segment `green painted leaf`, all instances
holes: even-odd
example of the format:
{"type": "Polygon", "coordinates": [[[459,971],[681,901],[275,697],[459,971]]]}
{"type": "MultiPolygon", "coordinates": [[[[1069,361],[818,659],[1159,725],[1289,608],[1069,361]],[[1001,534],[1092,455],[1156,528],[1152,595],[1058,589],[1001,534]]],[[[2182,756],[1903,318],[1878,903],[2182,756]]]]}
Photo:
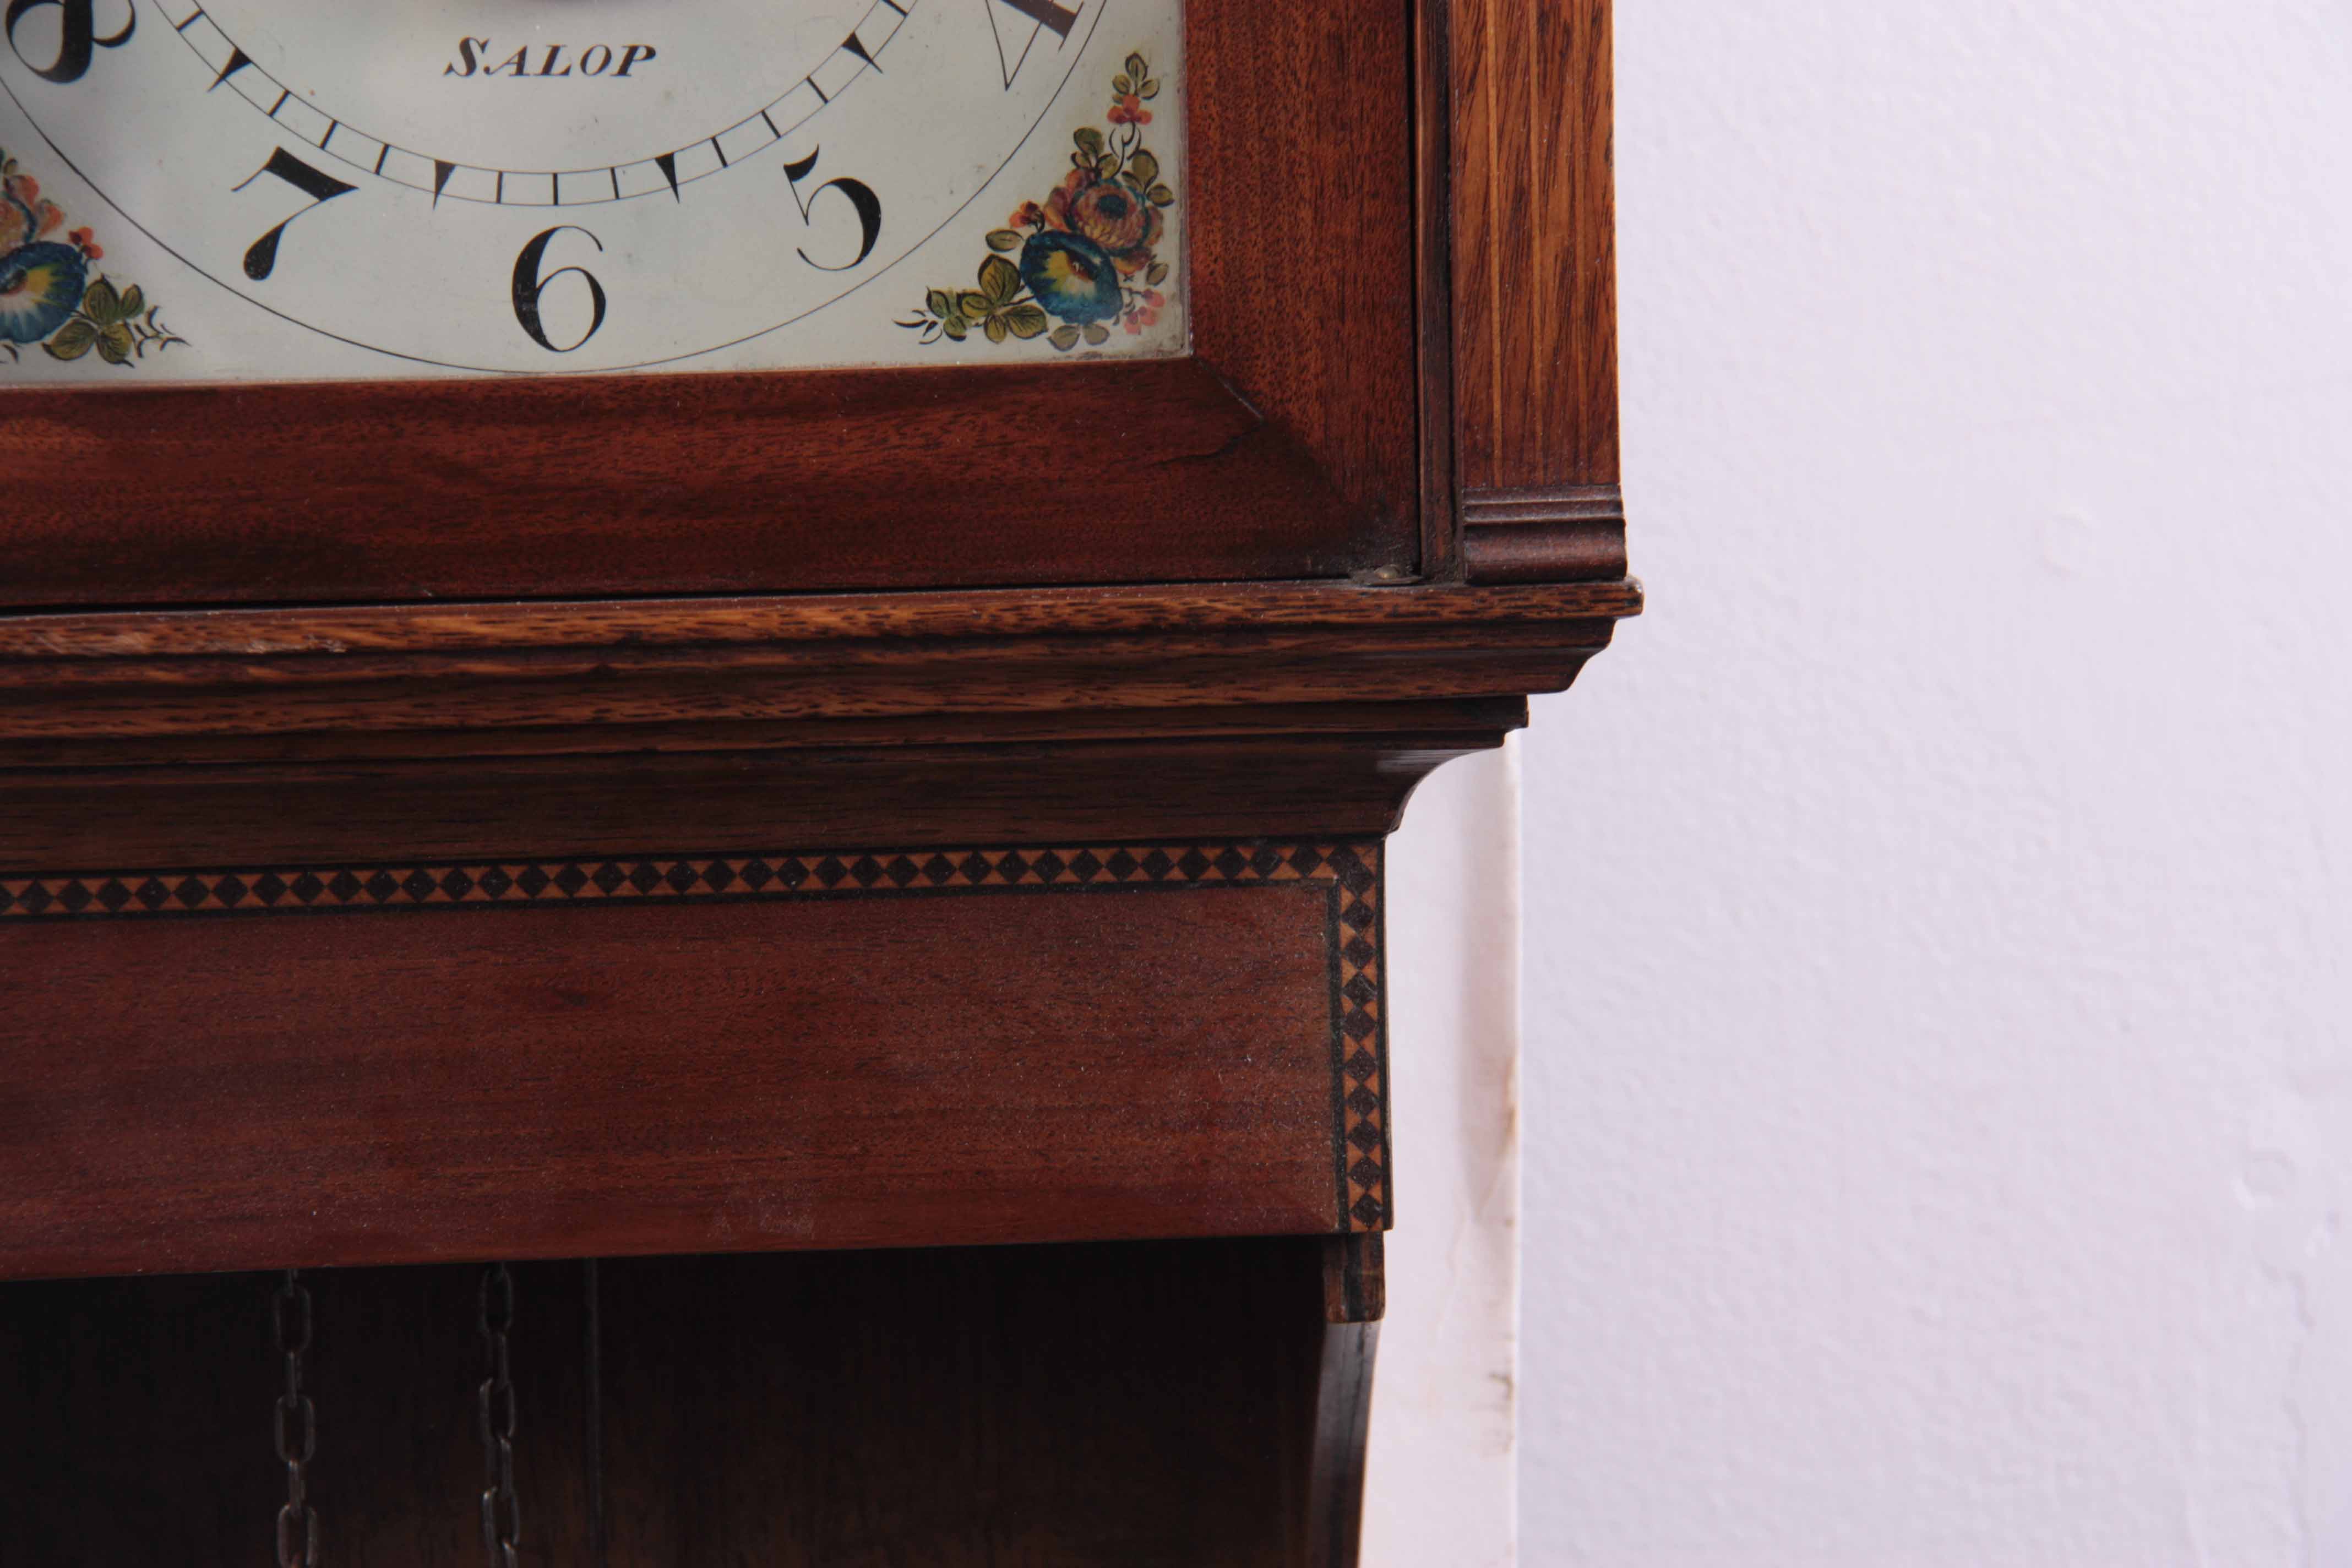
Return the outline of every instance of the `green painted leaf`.
{"type": "Polygon", "coordinates": [[[1087,323],[1084,329],[1085,339],[1089,344],[1099,346],[1108,342],[1110,334],[1108,329],[1098,323],[1087,323]]]}
{"type": "Polygon", "coordinates": [[[133,285],[122,294],[121,305],[121,319],[127,322],[142,315],[147,308],[141,287],[133,285]]]}
{"type": "Polygon", "coordinates": [[[1080,330],[1076,324],[1066,324],[1054,330],[1048,340],[1055,349],[1065,352],[1074,349],[1079,342],[1081,335],[1080,330]]]}
{"type": "Polygon", "coordinates": [[[110,364],[126,365],[131,362],[134,347],[134,341],[128,326],[119,321],[103,328],[97,337],[97,349],[101,358],[110,364]]]}
{"type": "Polygon", "coordinates": [[[1131,80],[1147,80],[1149,73],[1145,58],[1139,53],[1131,53],[1124,61],[1125,72],[1131,80]]]}
{"type": "Polygon", "coordinates": [[[1026,341],[1045,334],[1050,323],[1045,310],[1033,303],[1024,303],[1009,308],[1002,318],[1014,337],[1026,341]]]}
{"type": "Polygon", "coordinates": [[[982,319],[992,311],[993,302],[987,294],[975,292],[966,292],[960,295],[957,300],[957,313],[971,319],[982,319]]]}
{"type": "Polygon", "coordinates": [[[1000,252],[1009,252],[1019,248],[1024,244],[1024,237],[1017,230],[1001,229],[989,233],[987,242],[992,250],[1000,252]]]}
{"type": "Polygon", "coordinates": [[[950,315],[943,320],[941,324],[946,336],[951,340],[961,342],[966,339],[969,328],[967,321],[961,315],[950,315]]]}
{"type": "Polygon", "coordinates": [[[112,284],[103,277],[88,284],[81,304],[82,312],[101,328],[117,323],[122,319],[121,296],[112,284]]]}
{"type": "Polygon", "coordinates": [[[97,342],[99,328],[88,320],[78,317],[69,321],[44,346],[51,356],[61,361],[75,361],[86,355],[97,342]]]}
{"type": "Polygon", "coordinates": [[[1020,270],[1015,265],[1001,257],[991,256],[981,264],[979,279],[984,292],[994,304],[1000,305],[1010,302],[1021,290],[1022,283],[1020,270]]]}
{"type": "Polygon", "coordinates": [[[1146,271],[1146,281],[1149,286],[1156,288],[1166,281],[1171,270],[1166,262],[1154,262],[1146,271]]]}
{"type": "Polygon", "coordinates": [[[1001,344],[1006,341],[1009,335],[1009,329],[1003,315],[992,315],[985,321],[985,333],[992,343],[1001,344]]]}
{"type": "Polygon", "coordinates": [[[1075,132],[1074,140],[1078,149],[1088,156],[1089,160],[1098,159],[1102,154],[1106,145],[1103,132],[1097,128],[1086,127],[1075,132]]]}
{"type": "Polygon", "coordinates": [[[1139,150],[1129,162],[1128,170],[1130,178],[1139,185],[1148,187],[1157,182],[1160,174],[1160,164],[1155,155],[1146,150],[1139,150]]]}
{"type": "Polygon", "coordinates": [[[943,318],[954,312],[954,301],[950,292],[940,289],[932,289],[928,291],[926,298],[926,307],[933,316],[943,318]]]}
{"type": "Polygon", "coordinates": [[[1149,100],[1157,97],[1160,89],[1160,84],[1155,79],[1145,82],[1139,93],[1139,98],[1149,100]]]}
{"type": "Polygon", "coordinates": [[[1125,95],[1136,91],[1135,86],[1131,79],[1124,74],[1114,78],[1113,85],[1115,93],[1125,95]]]}
{"type": "Polygon", "coordinates": [[[1174,193],[1166,184],[1159,184],[1151,187],[1148,193],[1148,199],[1154,206],[1166,207],[1172,205],[1175,200],[1174,193]]]}

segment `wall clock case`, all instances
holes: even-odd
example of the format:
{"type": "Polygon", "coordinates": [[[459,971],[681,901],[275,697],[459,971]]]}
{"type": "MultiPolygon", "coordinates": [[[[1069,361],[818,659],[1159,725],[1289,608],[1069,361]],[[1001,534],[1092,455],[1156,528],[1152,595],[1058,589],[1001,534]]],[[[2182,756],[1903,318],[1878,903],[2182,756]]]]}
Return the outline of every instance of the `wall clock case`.
{"type": "MultiPolygon", "coordinates": [[[[1386,1229],[1412,1221],[1411,1152],[1391,1140],[1387,1031],[1381,844],[1422,776],[1501,739],[1638,612],[1618,494],[1606,0],[1433,0],[1285,6],[1192,0],[1182,7],[1181,352],[1090,358],[1091,338],[1024,358],[737,374],[158,385],[142,360],[92,386],[0,388],[0,1468],[28,1561],[231,1563],[265,1551],[289,1479],[269,1443],[292,1341],[320,1436],[301,1481],[332,1562],[481,1562],[481,1496],[525,1510],[519,1562],[1064,1564],[1353,1563],[1386,1229]]],[[[1091,80],[1050,100],[1066,132],[1101,113],[1091,80]]],[[[134,333],[121,291],[79,304],[134,333]]]]}

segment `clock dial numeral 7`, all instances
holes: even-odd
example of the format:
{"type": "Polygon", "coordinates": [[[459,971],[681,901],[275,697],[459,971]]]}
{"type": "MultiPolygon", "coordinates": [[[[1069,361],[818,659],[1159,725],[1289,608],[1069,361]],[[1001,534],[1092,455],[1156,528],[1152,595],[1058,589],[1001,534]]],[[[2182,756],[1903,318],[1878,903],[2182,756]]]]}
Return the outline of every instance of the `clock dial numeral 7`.
{"type": "Polygon", "coordinates": [[[243,262],[245,274],[256,282],[268,279],[274,271],[281,238],[287,227],[299,217],[327,202],[350,193],[357,187],[320,172],[278,147],[262,168],[232,189],[240,193],[264,174],[273,175],[312,197],[312,202],[265,233],[247,248],[243,262]]]}
{"type": "Polygon", "coordinates": [[[805,159],[787,163],[784,170],[794,199],[805,221],[813,222],[813,210],[817,200],[827,191],[839,191],[856,209],[861,226],[861,241],[856,256],[847,263],[831,265],[816,262],[803,247],[797,252],[807,265],[827,271],[845,271],[856,268],[872,254],[881,233],[883,205],[874,191],[863,182],[851,178],[838,177],[826,181],[803,198],[800,184],[814,172],[822,148],[813,150],[805,159]]]}
{"type": "Polygon", "coordinates": [[[598,279],[583,267],[571,266],[542,275],[541,270],[549,244],[558,236],[570,231],[583,234],[602,253],[603,242],[586,229],[568,225],[547,229],[528,242],[518,257],[512,278],[512,298],[515,315],[526,332],[543,348],[561,354],[573,352],[593,338],[605,321],[607,298],[598,279]],[[572,345],[558,346],[547,335],[539,308],[541,295],[550,284],[567,274],[578,275],[587,285],[592,303],[592,320],[585,332],[572,345]]]}
{"type": "Polygon", "coordinates": [[[49,81],[67,85],[81,79],[90,68],[96,48],[118,48],[129,41],[136,29],[137,15],[132,0],[122,0],[125,20],[115,33],[102,37],[96,34],[95,0],[9,0],[5,14],[5,28],[11,47],[28,68],[49,81]],[[16,38],[19,23],[33,12],[50,8],[58,10],[60,30],[57,58],[46,68],[25,57],[16,38]]]}

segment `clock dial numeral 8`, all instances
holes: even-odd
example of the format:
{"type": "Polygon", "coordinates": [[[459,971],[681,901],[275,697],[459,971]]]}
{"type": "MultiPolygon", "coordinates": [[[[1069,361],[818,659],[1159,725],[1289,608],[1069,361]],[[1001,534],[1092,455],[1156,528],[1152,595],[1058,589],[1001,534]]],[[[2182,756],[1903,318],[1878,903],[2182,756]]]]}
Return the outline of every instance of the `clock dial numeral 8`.
{"type": "Polygon", "coordinates": [[[118,31],[101,37],[96,34],[95,0],[9,0],[5,15],[5,28],[11,47],[36,74],[54,83],[67,84],[78,81],[89,71],[98,48],[117,48],[129,41],[136,29],[137,13],[131,0],[123,0],[125,20],[118,31]],[[20,22],[33,12],[52,7],[59,11],[60,36],[56,58],[47,67],[25,57],[16,37],[20,22]]]}

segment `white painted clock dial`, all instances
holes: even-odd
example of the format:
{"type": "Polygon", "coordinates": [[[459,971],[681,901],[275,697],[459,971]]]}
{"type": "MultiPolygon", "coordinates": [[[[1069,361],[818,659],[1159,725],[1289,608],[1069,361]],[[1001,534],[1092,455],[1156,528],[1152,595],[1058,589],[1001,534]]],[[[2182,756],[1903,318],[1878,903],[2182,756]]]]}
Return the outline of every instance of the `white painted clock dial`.
{"type": "Polygon", "coordinates": [[[0,384],[567,374],[1029,359],[1182,352],[1181,0],[6,0],[0,60],[0,384]]]}

